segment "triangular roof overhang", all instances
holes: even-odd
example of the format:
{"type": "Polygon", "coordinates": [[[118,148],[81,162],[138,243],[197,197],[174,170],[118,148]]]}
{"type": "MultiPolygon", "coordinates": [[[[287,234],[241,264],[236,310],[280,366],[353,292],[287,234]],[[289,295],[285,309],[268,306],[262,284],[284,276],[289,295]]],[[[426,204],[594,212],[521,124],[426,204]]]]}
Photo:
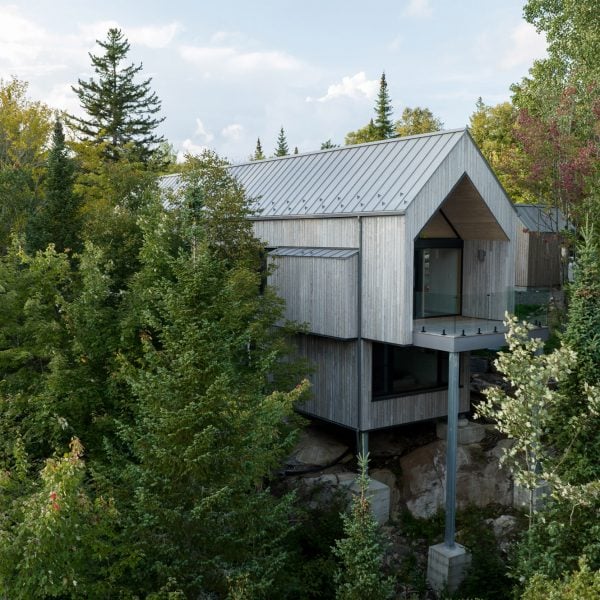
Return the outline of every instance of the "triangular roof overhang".
{"type": "Polygon", "coordinates": [[[459,238],[465,240],[500,240],[507,241],[508,237],[500,225],[492,212],[467,174],[465,173],[451,191],[440,206],[420,232],[420,237],[431,238],[459,238]]]}

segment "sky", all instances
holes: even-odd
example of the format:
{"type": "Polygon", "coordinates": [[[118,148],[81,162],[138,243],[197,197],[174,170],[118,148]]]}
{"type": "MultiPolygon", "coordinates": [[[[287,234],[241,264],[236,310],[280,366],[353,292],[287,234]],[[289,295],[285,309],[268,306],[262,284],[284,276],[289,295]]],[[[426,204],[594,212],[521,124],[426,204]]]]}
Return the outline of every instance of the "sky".
{"type": "Polygon", "coordinates": [[[347,132],[363,127],[372,116],[381,74],[384,70],[396,119],[405,107],[428,107],[448,130],[466,126],[480,96],[487,105],[510,99],[510,85],[525,77],[534,60],[545,56],[545,39],[522,19],[523,0],[379,0],[372,2],[349,0],[210,0],[171,1],[105,0],[98,2],[71,0],[31,0],[6,3],[0,0],[0,79],[14,77],[29,82],[29,97],[74,114],[82,113],[71,86],[94,75],[88,53],[102,54],[94,40],[104,40],[109,27],[120,27],[131,45],[128,61],[143,64],[143,76],[152,78],[151,86],[162,101],[162,116],[166,117],[159,130],[182,157],[185,152],[197,153],[207,146],[235,163],[249,159],[260,137],[265,154],[273,155],[279,130],[283,126],[289,146],[303,152],[317,150],[325,139],[341,145],[347,132]]]}

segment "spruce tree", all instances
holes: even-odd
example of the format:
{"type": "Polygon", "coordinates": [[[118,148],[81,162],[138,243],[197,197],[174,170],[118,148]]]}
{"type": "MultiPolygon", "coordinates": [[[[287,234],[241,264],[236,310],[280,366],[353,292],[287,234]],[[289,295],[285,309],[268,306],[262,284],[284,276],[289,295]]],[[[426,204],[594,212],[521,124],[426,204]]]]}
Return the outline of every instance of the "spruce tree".
{"type": "Polygon", "coordinates": [[[280,157],[289,155],[289,150],[288,145],[283,127],[281,127],[280,132],[277,139],[277,145],[275,153],[275,157],[280,157]]]}
{"type": "Polygon", "coordinates": [[[106,41],[96,41],[105,51],[103,55],[89,54],[97,77],[86,81],[78,79],[78,85],[72,88],[77,95],[83,108],[87,114],[86,118],[70,117],[74,128],[82,137],[104,145],[106,158],[117,161],[126,150],[131,150],[138,159],[146,162],[156,152],[159,145],[164,142],[164,137],[156,134],[155,129],[165,119],[157,116],[162,105],[155,92],[150,89],[151,78],[136,83],[135,79],[142,69],[142,64],[121,66],[130,49],[130,44],[119,29],[111,28],[108,32],[106,41]]]}
{"type": "Polygon", "coordinates": [[[379,139],[387,139],[394,136],[394,124],[392,118],[392,110],[391,101],[385,76],[385,73],[382,73],[380,81],[380,87],[376,102],[375,109],[376,114],[375,125],[379,135],[379,139]]]}
{"type": "Polygon", "coordinates": [[[251,160],[263,160],[267,157],[264,154],[260,140],[260,138],[257,138],[257,142],[255,151],[253,155],[251,156],[251,160]]]}
{"type": "Polygon", "coordinates": [[[61,121],[57,119],[55,123],[52,139],[52,146],[48,156],[45,186],[45,198],[29,223],[28,240],[31,250],[41,250],[46,248],[52,242],[59,253],[68,249],[74,251],[80,250],[80,218],[78,213],[80,205],[80,198],[74,193],[73,188],[75,176],[75,164],[65,143],[65,137],[61,121]]]}

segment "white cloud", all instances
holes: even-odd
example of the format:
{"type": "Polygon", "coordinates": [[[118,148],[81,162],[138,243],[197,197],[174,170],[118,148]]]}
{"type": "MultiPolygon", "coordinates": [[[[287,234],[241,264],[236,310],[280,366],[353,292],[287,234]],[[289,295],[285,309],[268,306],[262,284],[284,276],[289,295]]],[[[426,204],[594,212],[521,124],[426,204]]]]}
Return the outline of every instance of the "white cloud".
{"type": "Polygon", "coordinates": [[[214,135],[206,129],[200,118],[196,118],[196,129],[194,135],[203,139],[204,142],[209,143],[214,140],[214,135]]]}
{"type": "Polygon", "coordinates": [[[393,52],[398,51],[401,47],[404,41],[403,36],[399,35],[397,35],[388,45],[388,49],[393,52]]]}
{"type": "Polygon", "coordinates": [[[361,98],[374,99],[379,88],[379,80],[368,80],[365,73],[361,71],[352,76],[344,76],[341,82],[333,84],[328,87],[327,92],[324,96],[315,99],[310,97],[305,100],[308,102],[326,102],[344,97],[354,98],[361,98]]]}
{"type": "Polygon", "coordinates": [[[204,151],[209,149],[208,146],[194,143],[191,139],[188,138],[183,141],[181,145],[181,149],[177,152],[177,162],[181,163],[185,161],[185,157],[187,154],[194,155],[200,155],[204,151]]]}
{"type": "Polygon", "coordinates": [[[546,53],[546,41],[544,36],[538,33],[532,25],[528,23],[520,22],[513,30],[510,35],[510,45],[498,63],[498,66],[502,69],[507,70],[524,65],[530,65],[536,59],[543,57],[546,53]]]}
{"type": "Polygon", "coordinates": [[[180,55],[186,61],[196,66],[206,76],[218,74],[237,74],[278,71],[283,72],[300,70],[303,66],[299,60],[284,52],[276,51],[244,51],[232,46],[216,47],[183,45],[180,49],[180,55]]]}
{"type": "Polygon", "coordinates": [[[432,9],[429,3],[429,0],[409,0],[408,4],[402,12],[403,16],[409,17],[422,18],[429,18],[432,14],[432,9]]]}
{"type": "Polygon", "coordinates": [[[166,48],[173,40],[177,34],[182,28],[180,24],[175,21],[167,25],[158,26],[152,25],[138,27],[124,28],[124,31],[128,39],[132,44],[144,46],[151,48],[166,48]]]}
{"type": "Polygon", "coordinates": [[[228,125],[222,129],[221,134],[226,139],[233,141],[239,141],[242,137],[244,130],[243,125],[236,123],[228,125]]]}

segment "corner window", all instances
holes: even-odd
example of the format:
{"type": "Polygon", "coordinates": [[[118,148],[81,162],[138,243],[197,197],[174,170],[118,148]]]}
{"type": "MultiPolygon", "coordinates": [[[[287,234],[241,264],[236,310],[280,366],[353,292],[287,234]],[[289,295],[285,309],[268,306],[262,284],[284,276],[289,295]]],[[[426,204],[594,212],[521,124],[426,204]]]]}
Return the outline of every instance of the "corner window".
{"type": "Polygon", "coordinates": [[[402,347],[379,343],[372,343],[372,395],[373,399],[419,393],[429,390],[448,388],[448,353],[439,351],[414,347],[402,347]]]}

